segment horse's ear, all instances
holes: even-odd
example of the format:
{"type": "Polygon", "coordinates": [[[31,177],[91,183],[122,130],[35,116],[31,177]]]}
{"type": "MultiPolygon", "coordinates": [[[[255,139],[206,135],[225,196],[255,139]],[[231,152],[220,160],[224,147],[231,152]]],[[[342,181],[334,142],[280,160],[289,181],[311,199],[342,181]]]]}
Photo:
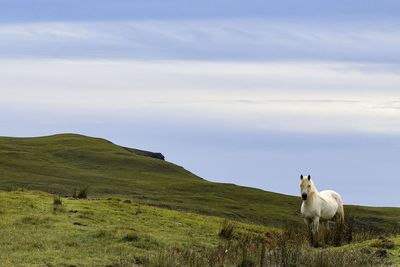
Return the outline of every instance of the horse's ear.
{"type": "Polygon", "coordinates": [[[301,181],[303,179],[303,175],[301,175],[300,177],[301,181]]]}
{"type": "Polygon", "coordinates": [[[311,175],[308,175],[308,180],[311,180],[311,175]]]}

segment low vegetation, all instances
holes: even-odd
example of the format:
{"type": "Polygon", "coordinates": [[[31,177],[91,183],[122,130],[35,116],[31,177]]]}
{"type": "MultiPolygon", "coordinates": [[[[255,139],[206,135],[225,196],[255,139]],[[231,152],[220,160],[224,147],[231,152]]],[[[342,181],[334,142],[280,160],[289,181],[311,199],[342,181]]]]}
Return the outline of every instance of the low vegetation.
{"type": "MultiPolygon", "coordinates": [[[[45,193],[22,190],[10,192],[0,192],[0,262],[6,266],[131,266],[135,264],[150,264],[154,256],[160,251],[172,248],[183,250],[190,249],[196,251],[217,247],[220,241],[219,233],[223,219],[216,217],[200,215],[138,204],[127,199],[114,197],[99,199],[83,199],[63,198],[59,200],[52,195],[45,193]]],[[[235,228],[238,233],[255,232],[266,232],[271,229],[264,226],[237,223],[235,228]]]]}
{"type": "Polygon", "coordinates": [[[222,224],[221,231],[220,229],[219,236],[222,238],[227,239],[231,239],[233,236],[236,225],[235,223],[229,220],[225,219],[222,224]]]}
{"type": "MultiPolygon", "coordinates": [[[[399,237],[395,238],[398,232],[382,231],[380,234],[366,230],[358,230],[348,227],[342,232],[334,226],[330,230],[322,229],[319,237],[321,248],[315,249],[310,246],[310,238],[305,229],[297,226],[290,226],[278,231],[270,230],[266,232],[251,232],[239,233],[235,231],[234,223],[223,222],[220,234],[230,232],[229,239],[225,234],[216,247],[199,251],[174,249],[170,250],[162,250],[150,259],[151,266],[283,266],[313,266],[318,267],[323,266],[342,267],[351,266],[392,266],[399,263],[400,259],[399,237]],[[354,237],[357,242],[351,241],[350,237],[354,237]]],[[[355,218],[351,216],[346,226],[355,218]]]]}
{"type": "Polygon", "coordinates": [[[200,215],[140,204],[125,198],[112,197],[101,199],[77,199],[61,197],[34,191],[19,190],[11,192],[0,192],[0,261],[7,266],[373,266],[386,266],[392,263],[399,263],[399,253],[400,237],[395,238],[391,233],[380,233],[386,236],[370,236],[357,231],[351,233],[353,240],[358,240],[347,245],[346,234],[341,237],[340,246],[334,246],[328,241],[324,243],[322,248],[316,249],[310,247],[304,227],[288,227],[282,230],[259,225],[236,222],[217,217],[200,215]]]}
{"type": "Polygon", "coordinates": [[[79,190],[75,188],[73,192],[72,197],[76,199],[86,199],[88,196],[89,187],[87,186],[80,188],[79,190]]]}

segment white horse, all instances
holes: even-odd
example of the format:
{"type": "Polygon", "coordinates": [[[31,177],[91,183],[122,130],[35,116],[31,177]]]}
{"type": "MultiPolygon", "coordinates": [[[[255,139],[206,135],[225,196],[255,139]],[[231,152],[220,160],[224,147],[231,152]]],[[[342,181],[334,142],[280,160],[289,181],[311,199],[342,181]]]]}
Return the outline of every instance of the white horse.
{"type": "Polygon", "coordinates": [[[329,230],[329,221],[336,220],[338,224],[338,226],[343,228],[344,224],[344,212],[342,199],[340,195],[334,191],[330,190],[320,191],[319,193],[313,182],[310,175],[304,178],[302,174],[300,177],[301,181],[300,186],[301,190],[301,194],[303,201],[301,207],[301,213],[312,234],[311,242],[314,246],[317,245],[317,236],[319,227],[319,223],[326,223],[326,226],[329,230]]]}

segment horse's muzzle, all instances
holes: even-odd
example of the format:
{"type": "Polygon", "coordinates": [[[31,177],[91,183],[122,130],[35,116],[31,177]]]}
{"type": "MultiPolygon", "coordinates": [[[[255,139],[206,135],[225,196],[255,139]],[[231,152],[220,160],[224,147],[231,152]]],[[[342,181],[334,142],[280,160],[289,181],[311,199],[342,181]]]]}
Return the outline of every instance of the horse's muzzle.
{"type": "Polygon", "coordinates": [[[307,194],[302,194],[302,198],[303,200],[307,200],[307,194]]]}

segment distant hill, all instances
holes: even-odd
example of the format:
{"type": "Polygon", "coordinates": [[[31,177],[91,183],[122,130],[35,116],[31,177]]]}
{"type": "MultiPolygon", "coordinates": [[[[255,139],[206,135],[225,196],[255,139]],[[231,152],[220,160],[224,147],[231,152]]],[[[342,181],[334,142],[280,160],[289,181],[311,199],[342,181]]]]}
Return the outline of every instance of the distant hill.
{"type": "MultiPolygon", "coordinates": [[[[13,190],[19,188],[23,188],[39,190],[66,195],[71,195],[75,188],[89,186],[89,195],[93,196],[120,195],[131,198],[138,202],[175,209],[191,211],[204,214],[220,216],[272,226],[282,226],[288,224],[303,222],[299,215],[300,198],[231,184],[215,183],[207,181],[199,177],[179,166],[164,160],[164,156],[160,153],[156,153],[120,146],[103,139],[90,137],[74,134],[62,134],[45,137],[25,138],[0,137],[0,190],[13,190]]],[[[345,209],[350,210],[368,226],[379,227],[388,224],[393,224],[400,221],[400,209],[392,208],[373,208],[352,206],[345,209]]]]}

